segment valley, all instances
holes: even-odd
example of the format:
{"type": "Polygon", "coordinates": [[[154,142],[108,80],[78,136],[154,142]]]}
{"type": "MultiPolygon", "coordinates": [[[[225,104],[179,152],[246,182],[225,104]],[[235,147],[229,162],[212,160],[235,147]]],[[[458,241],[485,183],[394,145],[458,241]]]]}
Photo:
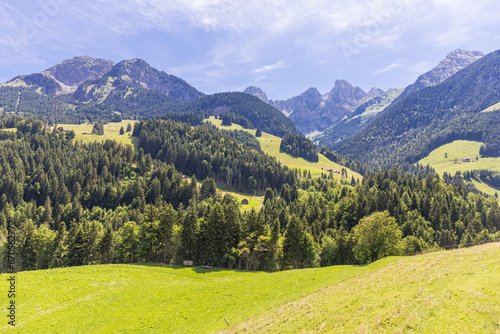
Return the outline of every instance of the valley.
{"type": "MultiPolygon", "coordinates": [[[[240,92],[202,92],[183,79],[159,70],[139,58],[116,61],[84,56],[73,57],[37,73],[16,76],[0,86],[0,254],[0,280],[15,272],[19,279],[17,330],[38,333],[68,332],[113,333],[187,332],[284,333],[307,332],[494,332],[500,329],[498,298],[500,242],[500,109],[500,50],[487,53],[457,49],[406,88],[365,90],[340,78],[326,94],[308,85],[292,97],[274,100],[255,85],[240,92]]],[[[253,69],[256,74],[290,66],[285,61],[253,69]]],[[[372,72],[377,75],[404,66],[400,62],[372,72]]]]}

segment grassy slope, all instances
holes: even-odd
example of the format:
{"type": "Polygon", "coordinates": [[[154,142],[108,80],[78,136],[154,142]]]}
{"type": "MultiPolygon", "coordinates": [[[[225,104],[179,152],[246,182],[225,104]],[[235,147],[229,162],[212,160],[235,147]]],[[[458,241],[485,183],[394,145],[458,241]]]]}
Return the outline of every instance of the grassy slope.
{"type": "Polygon", "coordinates": [[[495,104],[484,110],[481,112],[488,112],[498,110],[500,109],[500,103],[496,103],[498,104],[495,104]]]}
{"type": "Polygon", "coordinates": [[[131,132],[125,132],[124,135],[120,135],[119,131],[122,126],[126,131],[127,124],[131,124],[132,128],[137,121],[129,120],[124,120],[117,123],[109,123],[104,125],[104,136],[90,135],[85,135],[82,133],[91,133],[93,128],[93,124],[88,123],[82,124],[58,124],[58,127],[63,127],[69,129],[74,130],[76,135],[75,139],[80,140],[84,142],[99,141],[104,141],[107,139],[115,140],[118,142],[125,144],[135,144],[134,139],[131,135],[131,132]]]}
{"type": "Polygon", "coordinates": [[[382,111],[394,101],[404,90],[405,89],[391,89],[384,93],[381,97],[382,101],[379,103],[370,106],[366,108],[365,112],[363,114],[359,115],[364,123],[368,118],[376,115],[382,111]]]}
{"type": "MultiPolygon", "coordinates": [[[[315,163],[310,162],[302,158],[297,158],[285,153],[281,153],[279,149],[281,141],[281,138],[262,132],[262,137],[257,138],[263,151],[277,158],[282,163],[292,168],[299,168],[303,171],[306,170],[311,172],[312,177],[318,177],[328,169],[339,170],[344,167],[331,161],[319,153],[319,161],[315,163]]],[[[243,130],[255,136],[255,130],[244,129],[240,126],[236,124],[229,126],[221,126],[221,120],[210,117],[209,121],[213,124],[221,129],[234,130],[243,130]]],[[[361,175],[348,169],[347,170],[349,179],[353,176],[357,179],[362,179],[361,175]]],[[[341,180],[340,174],[333,174],[334,178],[341,180]]]]}
{"type": "MultiPolygon", "coordinates": [[[[366,266],[336,266],[324,268],[296,270],[275,273],[238,271],[223,269],[204,270],[198,267],[143,265],[101,265],[23,272],[17,274],[17,326],[11,329],[4,320],[0,325],[1,332],[10,330],[26,333],[201,333],[225,329],[224,317],[232,324],[262,313],[272,308],[300,298],[322,288],[336,284],[357,275],[370,272],[374,273],[379,269],[397,260],[397,258],[388,258],[366,266]]],[[[7,274],[1,274],[0,279],[2,289],[8,290],[7,274]]],[[[7,293],[1,295],[1,305],[8,305],[7,293]]]]}
{"type": "MultiPolygon", "coordinates": [[[[474,159],[479,156],[479,149],[483,143],[479,142],[471,141],[458,140],[440,147],[431,152],[428,156],[418,162],[424,166],[428,164],[432,167],[441,175],[445,172],[449,174],[453,175],[458,171],[463,172],[482,169],[500,172],[500,158],[481,158],[477,161],[468,163],[461,163],[462,158],[469,158],[474,159]],[[445,158],[445,153],[447,153],[448,158],[445,158]]],[[[500,191],[478,180],[474,180],[473,182],[477,189],[490,195],[494,195],[495,193],[500,191]]]]}
{"type": "Polygon", "coordinates": [[[371,271],[314,293],[304,298],[288,303],[230,328],[230,332],[255,333],[304,333],[309,332],[360,333],[393,332],[402,333],[500,333],[500,242],[471,248],[440,252],[405,258],[387,265],[376,271],[371,271]]]}

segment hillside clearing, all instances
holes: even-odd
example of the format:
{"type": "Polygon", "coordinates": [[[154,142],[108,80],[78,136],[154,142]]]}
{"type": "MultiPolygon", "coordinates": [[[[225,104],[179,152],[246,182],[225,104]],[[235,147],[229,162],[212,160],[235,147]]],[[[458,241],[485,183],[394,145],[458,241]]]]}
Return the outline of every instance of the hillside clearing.
{"type": "Polygon", "coordinates": [[[294,333],[303,332],[362,333],[392,332],[403,333],[498,333],[500,329],[500,250],[500,242],[470,248],[439,252],[405,258],[391,263],[374,272],[365,273],[316,292],[306,297],[275,308],[258,316],[231,327],[227,332],[236,333],[294,333]]]}
{"type": "MultiPolygon", "coordinates": [[[[314,162],[310,162],[302,158],[297,158],[285,153],[280,152],[280,148],[281,138],[262,132],[262,136],[257,138],[261,146],[262,151],[270,155],[275,157],[283,164],[293,168],[297,168],[311,173],[311,177],[320,177],[322,173],[327,174],[326,170],[329,169],[336,170],[340,170],[345,167],[331,161],[321,154],[319,154],[319,161],[315,163],[314,162]]],[[[222,121],[212,116],[207,120],[220,129],[231,130],[243,130],[255,136],[255,130],[248,129],[244,129],[239,125],[233,123],[231,126],[225,126],[221,125],[222,121]]],[[[353,175],[355,179],[359,180],[363,179],[361,175],[346,168],[347,170],[349,181],[353,175]]],[[[340,174],[332,173],[333,177],[338,180],[342,179],[340,174]]]]}
{"type": "MultiPolygon", "coordinates": [[[[453,176],[458,170],[462,173],[475,170],[487,170],[500,172],[500,158],[483,158],[479,156],[479,151],[483,143],[474,141],[457,140],[433,150],[428,156],[420,160],[419,163],[424,166],[428,165],[435,169],[436,173],[441,175],[445,172],[453,176]],[[462,158],[471,158],[471,162],[462,162],[462,158]]],[[[498,190],[478,180],[471,181],[477,189],[491,196],[493,196],[498,190]]]]}
{"type": "MultiPolygon", "coordinates": [[[[4,330],[16,330],[29,333],[204,333],[224,329],[227,325],[224,318],[231,323],[236,323],[290,301],[296,300],[319,289],[336,284],[361,273],[374,272],[398,259],[388,258],[366,266],[337,266],[313,269],[293,270],[274,273],[232,270],[217,268],[210,270],[193,267],[150,265],[101,265],[23,272],[17,274],[18,305],[17,326],[11,328],[6,321],[0,327],[4,330]]],[[[8,304],[6,292],[2,296],[3,306],[8,304]]],[[[7,274],[1,274],[1,282],[6,282],[7,274]]]]}
{"type": "Polygon", "coordinates": [[[104,124],[104,135],[100,136],[92,134],[93,124],[89,123],[79,124],[59,124],[56,126],[74,130],[76,135],[75,139],[84,142],[100,141],[104,141],[108,139],[116,141],[123,144],[131,144],[135,146],[137,145],[137,138],[132,137],[130,132],[126,132],[122,135],[118,134],[121,127],[123,127],[125,131],[129,123],[132,127],[138,121],[130,120],[123,120],[120,122],[112,122],[104,124]]]}

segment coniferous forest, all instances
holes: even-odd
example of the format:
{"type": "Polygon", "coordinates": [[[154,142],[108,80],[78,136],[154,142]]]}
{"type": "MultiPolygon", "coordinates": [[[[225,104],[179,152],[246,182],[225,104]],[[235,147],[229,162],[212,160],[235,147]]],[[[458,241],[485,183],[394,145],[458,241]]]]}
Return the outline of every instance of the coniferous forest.
{"type": "Polygon", "coordinates": [[[395,168],[367,175],[361,182],[340,182],[327,175],[315,178],[281,165],[276,159],[212,127],[191,125],[170,120],[153,120],[137,123],[133,131],[139,142],[137,148],[112,141],[85,143],[76,141],[74,132],[48,128],[44,122],[36,119],[4,116],[0,122],[0,129],[15,127],[17,131],[0,130],[0,229],[1,267],[4,272],[8,266],[7,241],[8,229],[15,229],[19,271],[103,263],[127,263],[134,262],[179,263],[186,259],[194,260],[195,264],[270,271],[341,264],[358,264],[367,263],[388,255],[412,254],[431,249],[477,243],[499,237],[500,211],[497,199],[469,192],[460,177],[440,178],[427,168],[410,173],[395,168]],[[241,212],[237,199],[217,191],[217,184],[241,190],[263,192],[262,209],[241,212]]]}

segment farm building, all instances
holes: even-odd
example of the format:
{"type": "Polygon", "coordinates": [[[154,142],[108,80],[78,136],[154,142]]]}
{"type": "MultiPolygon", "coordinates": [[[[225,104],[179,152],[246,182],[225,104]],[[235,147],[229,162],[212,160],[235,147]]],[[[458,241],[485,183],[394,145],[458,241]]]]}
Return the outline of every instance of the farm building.
{"type": "Polygon", "coordinates": [[[471,158],[462,158],[462,162],[471,162],[471,158]]]}
{"type": "Polygon", "coordinates": [[[249,201],[245,198],[241,200],[241,204],[244,205],[248,205],[249,203],[249,201]]]}

